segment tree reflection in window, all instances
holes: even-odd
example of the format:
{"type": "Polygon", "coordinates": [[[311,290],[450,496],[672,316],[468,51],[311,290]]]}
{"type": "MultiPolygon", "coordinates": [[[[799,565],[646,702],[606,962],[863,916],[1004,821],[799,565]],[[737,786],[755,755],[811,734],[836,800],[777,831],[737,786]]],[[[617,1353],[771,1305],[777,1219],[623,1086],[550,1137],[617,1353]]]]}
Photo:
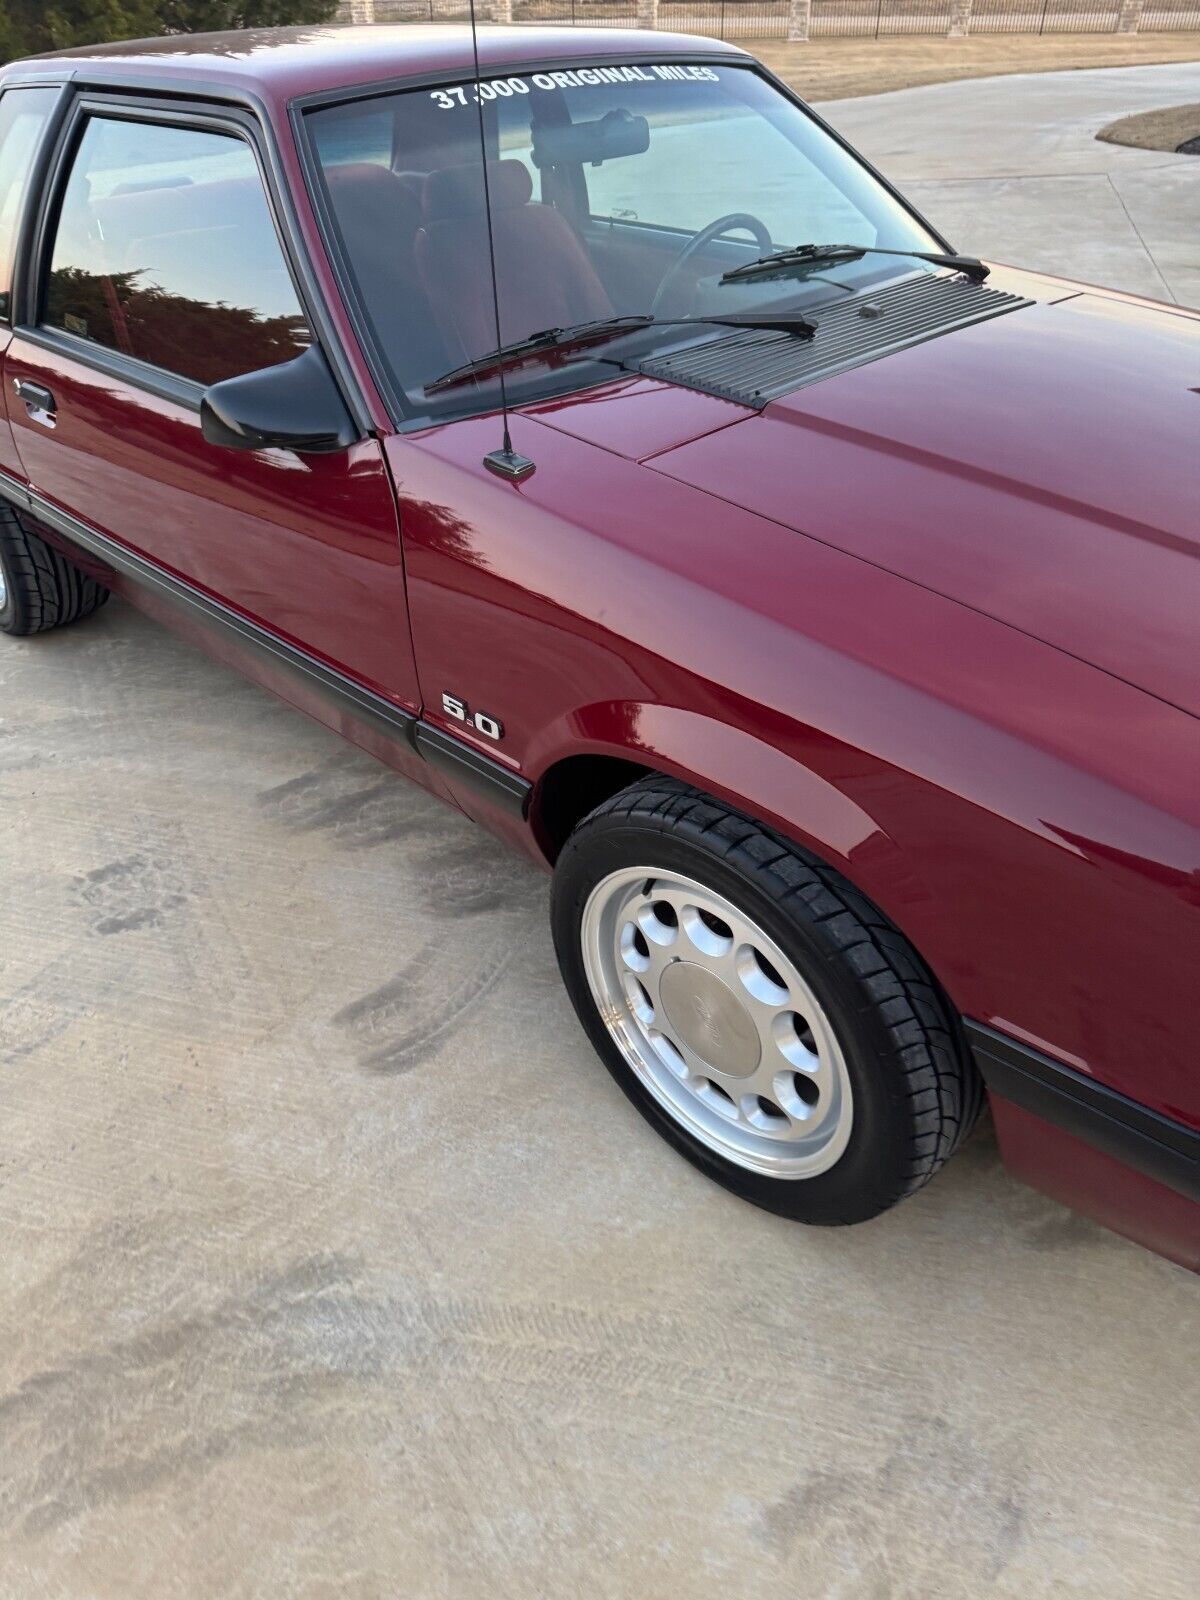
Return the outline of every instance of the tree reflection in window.
{"type": "Polygon", "coordinates": [[[85,121],[64,191],[43,305],[43,320],[51,327],[205,386],[290,360],[308,348],[310,336],[286,262],[253,150],[245,140],[222,131],[95,115],[85,121]]]}
{"type": "Polygon", "coordinates": [[[198,301],[170,292],[153,281],[138,283],[147,276],[144,268],[101,276],[71,265],[53,270],[48,283],[45,320],[54,327],[207,386],[228,378],[283,363],[304,352],[312,340],[302,314],[266,316],[249,307],[198,301]]]}

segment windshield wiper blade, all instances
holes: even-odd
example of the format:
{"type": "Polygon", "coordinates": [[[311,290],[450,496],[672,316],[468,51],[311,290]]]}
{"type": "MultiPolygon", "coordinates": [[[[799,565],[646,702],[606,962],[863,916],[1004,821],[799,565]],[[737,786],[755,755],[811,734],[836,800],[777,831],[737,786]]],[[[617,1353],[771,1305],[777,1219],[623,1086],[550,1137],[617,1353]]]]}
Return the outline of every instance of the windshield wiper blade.
{"type": "Polygon", "coordinates": [[[492,375],[533,356],[550,351],[585,347],[653,323],[655,319],[648,315],[630,315],[590,321],[570,326],[545,329],[472,360],[441,375],[424,386],[426,394],[434,394],[474,378],[492,375]]]}
{"type": "Polygon", "coordinates": [[[733,315],[722,317],[657,318],[649,314],[634,314],[586,322],[562,328],[546,329],[493,351],[451,370],[426,384],[423,392],[434,394],[477,378],[491,376],[527,360],[551,352],[579,349],[652,326],[683,327],[713,325],[785,332],[797,337],[810,338],[815,332],[815,324],[799,314],[782,313],[773,316],[733,315]]]}
{"type": "MultiPolygon", "coordinates": [[[[696,326],[711,325],[779,331],[806,338],[814,335],[817,326],[798,313],[664,319],[647,314],[622,315],[542,330],[471,360],[435,378],[424,386],[426,395],[433,395],[468,381],[497,374],[530,359],[552,352],[584,348],[651,326],[696,326]]],[[[721,283],[786,276],[804,268],[857,260],[869,254],[915,259],[957,271],[980,283],[989,275],[989,268],[977,258],[950,253],[897,250],[856,245],[812,243],[781,249],[723,273],[721,283]]]]}
{"type": "Polygon", "coordinates": [[[977,258],[956,253],[893,249],[845,244],[817,244],[811,243],[777,250],[762,257],[726,271],[719,281],[723,283],[786,276],[795,270],[858,260],[867,255],[879,255],[918,260],[959,272],[976,282],[982,282],[989,274],[989,267],[977,258]]]}

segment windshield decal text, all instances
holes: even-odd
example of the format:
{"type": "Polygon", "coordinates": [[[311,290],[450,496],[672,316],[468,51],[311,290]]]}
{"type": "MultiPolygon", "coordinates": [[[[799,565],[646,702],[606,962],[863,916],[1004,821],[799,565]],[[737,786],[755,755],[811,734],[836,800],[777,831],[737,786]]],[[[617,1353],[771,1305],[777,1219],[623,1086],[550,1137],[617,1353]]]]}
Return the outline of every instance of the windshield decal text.
{"type": "Polygon", "coordinates": [[[430,97],[440,108],[449,110],[516,95],[527,95],[534,89],[545,91],[638,82],[720,82],[720,73],[715,69],[701,65],[672,63],[646,66],[637,65],[596,67],[536,73],[527,78],[515,76],[456,85],[430,91],[430,97]]]}

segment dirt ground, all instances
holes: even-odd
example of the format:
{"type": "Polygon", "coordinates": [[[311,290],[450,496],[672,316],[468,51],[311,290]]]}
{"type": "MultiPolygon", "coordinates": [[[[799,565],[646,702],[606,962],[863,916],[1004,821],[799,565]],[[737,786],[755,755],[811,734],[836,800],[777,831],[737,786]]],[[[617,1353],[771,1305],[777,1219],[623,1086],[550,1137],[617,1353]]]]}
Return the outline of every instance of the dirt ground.
{"type": "Polygon", "coordinates": [[[1006,74],[1167,63],[1200,60],[1200,32],[1128,36],[1067,34],[1055,35],[993,35],[959,39],[932,36],[822,39],[800,44],[747,40],[745,46],[809,100],[819,101],[866,95],[938,82],[1006,74]]]}
{"type": "Polygon", "coordinates": [[[1200,103],[1182,106],[1163,108],[1122,118],[1101,130],[1095,137],[1111,143],[1151,150],[1175,151],[1183,143],[1200,135],[1200,103]]]}

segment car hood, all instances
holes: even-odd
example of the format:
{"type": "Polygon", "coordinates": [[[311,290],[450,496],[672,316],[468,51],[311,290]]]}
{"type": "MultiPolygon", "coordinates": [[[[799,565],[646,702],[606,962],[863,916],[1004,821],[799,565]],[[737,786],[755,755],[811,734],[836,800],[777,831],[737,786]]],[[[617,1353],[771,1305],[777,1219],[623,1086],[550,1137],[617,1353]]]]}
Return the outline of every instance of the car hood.
{"type": "MultiPolygon", "coordinates": [[[[1049,643],[1200,716],[1200,316],[1100,292],[1079,291],[947,334],[794,392],[731,425],[645,460],[645,465],[882,567],[1049,643]]],[[[797,596],[798,616],[820,596],[797,596]]]]}

